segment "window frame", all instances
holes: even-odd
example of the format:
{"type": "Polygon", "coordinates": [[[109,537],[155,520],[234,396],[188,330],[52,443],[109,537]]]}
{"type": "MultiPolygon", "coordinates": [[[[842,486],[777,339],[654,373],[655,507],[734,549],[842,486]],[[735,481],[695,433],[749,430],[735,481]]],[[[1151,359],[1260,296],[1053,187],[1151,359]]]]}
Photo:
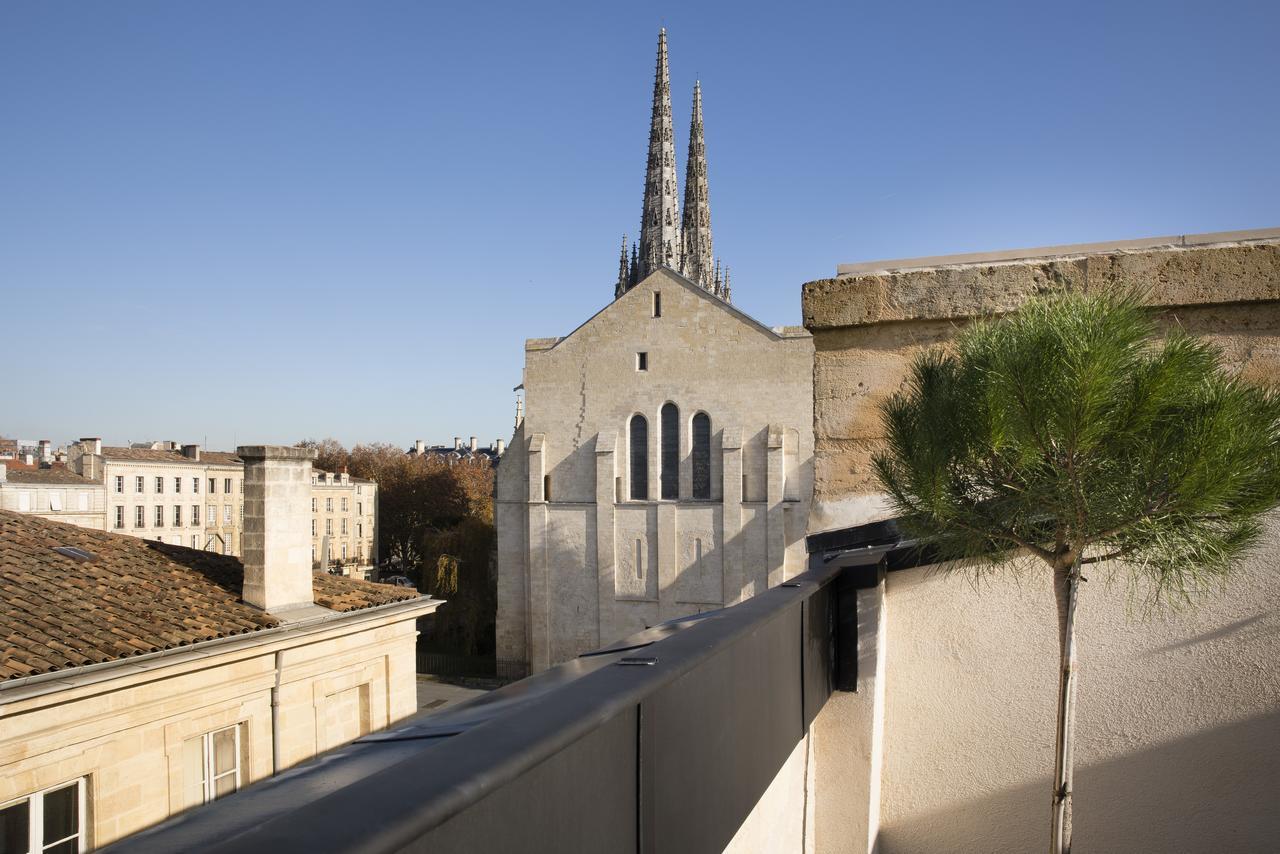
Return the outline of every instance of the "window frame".
{"type": "Polygon", "coordinates": [[[712,500],[712,453],[711,449],[712,423],[709,414],[704,411],[697,411],[690,420],[690,442],[691,498],[695,500],[712,500]],[[703,438],[705,443],[700,450],[698,423],[700,418],[705,420],[706,429],[703,438]],[[700,473],[705,474],[705,483],[700,484],[700,473]],[[700,455],[706,455],[700,466],[700,455]]]}
{"type": "Polygon", "coordinates": [[[25,803],[30,804],[28,811],[28,833],[27,844],[29,852],[43,852],[52,847],[72,840],[76,841],[76,851],[86,852],[92,849],[88,836],[89,824],[87,818],[88,806],[87,791],[88,776],[84,776],[50,786],[24,796],[0,803],[0,811],[25,803]],[[50,793],[62,790],[70,786],[76,786],[77,810],[75,833],[62,838],[48,841],[44,840],[44,798],[50,793]]]}
{"type": "Polygon", "coordinates": [[[628,449],[628,495],[630,501],[649,501],[649,461],[648,420],[642,413],[634,413],[628,421],[627,427],[628,449]],[[643,436],[637,437],[637,425],[643,432],[643,436]]]}
{"type": "Polygon", "coordinates": [[[659,414],[659,486],[660,500],[678,501],[680,497],[679,493],[680,467],[680,415],[679,408],[673,401],[667,401],[661,408],[659,414]]]}

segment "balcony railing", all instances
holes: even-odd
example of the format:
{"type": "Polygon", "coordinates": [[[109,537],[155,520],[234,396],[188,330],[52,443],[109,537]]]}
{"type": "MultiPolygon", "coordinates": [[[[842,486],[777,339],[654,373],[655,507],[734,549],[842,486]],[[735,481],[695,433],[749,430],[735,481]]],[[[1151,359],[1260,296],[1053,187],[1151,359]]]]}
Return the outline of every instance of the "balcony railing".
{"type": "Polygon", "coordinates": [[[718,852],[732,839],[837,685],[853,681],[844,662],[856,643],[855,588],[876,576],[879,556],[859,569],[824,564],[738,605],[663,625],[454,707],[402,721],[227,799],[188,813],[111,847],[119,852],[272,851],[389,852],[393,851],[718,852]]]}

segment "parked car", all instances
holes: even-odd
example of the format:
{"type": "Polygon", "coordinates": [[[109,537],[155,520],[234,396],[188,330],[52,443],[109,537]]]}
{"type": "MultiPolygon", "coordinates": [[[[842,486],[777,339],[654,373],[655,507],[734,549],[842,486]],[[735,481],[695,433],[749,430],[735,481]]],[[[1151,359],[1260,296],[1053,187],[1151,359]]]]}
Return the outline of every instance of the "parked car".
{"type": "Polygon", "coordinates": [[[414,589],[416,590],[416,587],[410,579],[403,575],[391,575],[380,579],[378,583],[388,584],[399,587],[414,589]]]}

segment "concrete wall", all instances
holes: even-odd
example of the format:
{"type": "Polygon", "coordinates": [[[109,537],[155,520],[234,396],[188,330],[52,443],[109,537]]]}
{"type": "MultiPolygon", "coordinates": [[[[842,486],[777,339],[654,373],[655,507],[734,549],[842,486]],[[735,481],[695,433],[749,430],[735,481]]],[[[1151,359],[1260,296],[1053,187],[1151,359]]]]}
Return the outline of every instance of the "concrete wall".
{"type": "Polygon", "coordinates": [[[776,584],[804,568],[803,544],[812,476],[812,341],[803,330],[772,331],[668,271],[659,271],[562,339],[534,339],[526,344],[525,418],[498,470],[496,515],[499,553],[498,654],[544,668],[658,622],[730,604],[776,584]],[[680,407],[679,499],[660,499],[660,412],[668,402],[680,407]],[[710,499],[693,500],[691,420],[700,411],[711,417],[710,499]],[[637,413],[648,421],[648,500],[631,500],[628,424],[637,413]],[[661,293],[662,316],[653,316],[654,293],[661,293]],[[637,370],[637,353],[646,353],[647,370],[637,370]]]}
{"type": "Polygon", "coordinates": [[[140,663],[88,676],[0,689],[0,803],[81,778],[87,778],[91,844],[100,847],[188,808],[191,779],[183,764],[184,744],[204,733],[240,724],[245,785],[273,774],[273,747],[278,748],[281,770],[372,730],[382,728],[416,711],[415,648],[417,610],[397,614],[370,615],[303,636],[292,633],[233,642],[205,655],[171,656],[154,668],[140,663]],[[273,746],[271,712],[277,651],[281,662],[278,742],[273,746]]]}
{"type": "MultiPolygon", "coordinates": [[[[815,725],[817,851],[1024,851],[1046,847],[1056,688],[1056,624],[1047,575],[996,576],[976,591],[962,579],[922,569],[889,574],[879,612],[884,716],[877,722],[869,695],[833,698],[815,725]],[[822,775],[834,755],[853,784],[822,775]],[[867,806],[823,807],[866,797],[867,806]]],[[[1107,587],[1108,567],[1089,572],[1080,607],[1081,674],[1075,788],[1076,847],[1091,851],[1273,851],[1280,823],[1272,804],[1280,752],[1280,624],[1274,608],[1280,597],[1280,517],[1257,555],[1238,570],[1230,588],[1203,599],[1193,610],[1149,614],[1125,594],[1123,580],[1107,587]]],[[[1178,324],[1219,344],[1231,369],[1254,382],[1280,381],[1280,230],[1232,235],[1193,236],[1122,246],[1064,247],[958,259],[890,262],[841,268],[845,275],[804,286],[804,314],[815,341],[815,529],[852,525],[887,515],[868,466],[881,437],[876,405],[900,386],[915,353],[946,340],[969,318],[1012,310],[1036,293],[1067,289],[1088,291],[1127,283],[1146,287],[1165,324],[1178,324]]]]}

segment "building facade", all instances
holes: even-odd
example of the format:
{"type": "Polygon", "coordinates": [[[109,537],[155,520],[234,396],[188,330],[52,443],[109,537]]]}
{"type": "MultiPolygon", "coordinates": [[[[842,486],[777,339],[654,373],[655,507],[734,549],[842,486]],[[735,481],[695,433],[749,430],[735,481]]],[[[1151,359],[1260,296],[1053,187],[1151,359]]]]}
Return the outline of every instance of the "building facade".
{"type": "Polygon", "coordinates": [[[326,568],[338,574],[368,578],[377,562],[376,520],[377,516],[377,484],[370,480],[351,477],[347,472],[337,473],[314,471],[312,475],[311,512],[311,543],[313,568],[326,568]]]}
{"type": "Polygon", "coordinates": [[[812,483],[812,340],[803,329],[769,329],[675,272],[663,269],[629,290],[566,338],[529,340],[524,371],[525,415],[497,472],[495,513],[498,536],[498,657],[527,661],[537,671],[664,620],[729,605],[777,584],[804,568],[804,532],[812,483]]]}
{"type": "Polygon", "coordinates": [[[139,447],[104,447],[99,439],[90,438],[71,445],[68,467],[80,475],[103,482],[106,496],[106,530],[152,540],[233,555],[241,554],[241,535],[243,515],[243,465],[235,453],[204,451],[197,445],[182,445],[163,441],[139,447]]]}
{"type": "Polygon", "coordinates": [[[103,484],[80,475],[63,466],[42,467],[35,465],[29,466],[11,460],[0,464],[0,510],[32,514],[47,519],[103,531],[105,521],[105,490],[103,484]]]}

